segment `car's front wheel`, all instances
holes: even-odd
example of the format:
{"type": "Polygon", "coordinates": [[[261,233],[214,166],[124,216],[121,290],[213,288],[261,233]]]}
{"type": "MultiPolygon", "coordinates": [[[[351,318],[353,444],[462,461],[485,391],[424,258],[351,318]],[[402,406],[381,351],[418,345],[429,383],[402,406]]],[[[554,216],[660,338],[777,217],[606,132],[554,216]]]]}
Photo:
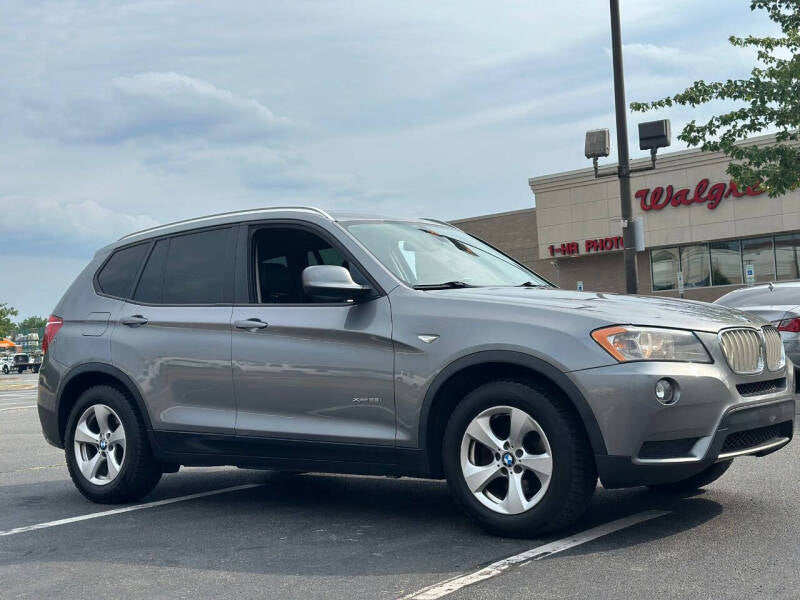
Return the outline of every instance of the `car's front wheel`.
{"type": "Polygon", "coordinates": [[[597,476],[590,445],[578,417],[562,397],[548,388],[512,381],[486,383],[468,394],[454,410],[446,428],[443,446],[443,465],[448,482],[457,501],[477,522],[492,533],[513,537],[528,537],[567,526],[580,517],[587,507],[596,486],[597,476]]]}
{"type": "Polygon", "coordinates": [[[65,444],[66,461],[71,478],[81,493],[90,500],[100,503],[113,503],[126,502],[137,499],[152,491],[162,475],[161,467],[152,456],[144,425],[126,397],[116,388],[108,386],[97,386],[88,389],[82,393],[72,410],[67,425],[65,444]]]}

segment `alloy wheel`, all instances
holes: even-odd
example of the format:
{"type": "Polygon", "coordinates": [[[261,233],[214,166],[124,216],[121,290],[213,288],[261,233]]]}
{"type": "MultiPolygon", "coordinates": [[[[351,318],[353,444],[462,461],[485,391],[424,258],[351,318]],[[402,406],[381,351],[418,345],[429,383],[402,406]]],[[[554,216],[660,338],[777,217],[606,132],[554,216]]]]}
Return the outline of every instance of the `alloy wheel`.
{"type": "Polygon", "coordinates": [[[74,452],[78,468],[85,479],[95,485],[107,485],[117,478],[124,464],[126,449],[126,438],[123,423],[115,411],[104,404],[94,404],[86,409],[78,420],[74,431],[74,452]]]}
{"type": "Polygon", "coordinates": [[[508,406],[496,406],[483,411],[472,419],[463,434],[460,451],[460,458],[462,473],[467,486],[477,500],[494,512],[509,515],[521,514],[536,506],[544,496],[551,480],[553,463],[551,447],[542,427],[525,410],[508,406]]]}

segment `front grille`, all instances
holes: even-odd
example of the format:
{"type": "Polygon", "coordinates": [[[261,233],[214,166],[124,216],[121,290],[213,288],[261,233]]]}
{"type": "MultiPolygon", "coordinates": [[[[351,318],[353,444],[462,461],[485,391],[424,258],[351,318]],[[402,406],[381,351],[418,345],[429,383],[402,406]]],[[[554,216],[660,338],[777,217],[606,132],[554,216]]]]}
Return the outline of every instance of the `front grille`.
{"type": "Polygon", "coordinates": [[[720,453],[736,452],[763,445],[772,441],[776,441],[791,435],[791,422],[787,422],[739,432],[733,433],[726,438],[720,453]],[[788,425],[788,434],[787,431],[787,423],[788,425]]]}
{"type": "Polygon", "coordinates": [[[763,370],[763,358],[761,336],[757,330],[751,329],[730,329],[722,332],[720,336],[723,352],[730,367],[736,374],[749,374],[758,373],[763,370]]]}
{"type": "Polygon", "coordinates": [[[772,326],[765,326],[763,329],[766,360],[767,368],[771,371],[777,371],[783,368],[785,364],[785,357],[782,339],[778,330],[772,326]]]}
{"type": "Polygon", "coordinates": [[[786,386],[786,378],[775,379],[736,385],[738,391],[741,396],[753,396],[770,394],[785,390],[786,386]]]}

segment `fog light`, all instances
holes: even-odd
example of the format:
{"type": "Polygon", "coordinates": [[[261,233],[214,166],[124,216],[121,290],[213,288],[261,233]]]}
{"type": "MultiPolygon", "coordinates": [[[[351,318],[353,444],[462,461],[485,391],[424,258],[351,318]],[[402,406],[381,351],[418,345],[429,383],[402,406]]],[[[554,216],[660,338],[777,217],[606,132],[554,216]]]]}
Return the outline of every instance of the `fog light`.
{"type": "Polygon", "coordinates": [[[660,379],[655,386],[655,394],[657,401],[663,405],[668,406],[677,402],[676,386],[668,379],[660,379]]]}

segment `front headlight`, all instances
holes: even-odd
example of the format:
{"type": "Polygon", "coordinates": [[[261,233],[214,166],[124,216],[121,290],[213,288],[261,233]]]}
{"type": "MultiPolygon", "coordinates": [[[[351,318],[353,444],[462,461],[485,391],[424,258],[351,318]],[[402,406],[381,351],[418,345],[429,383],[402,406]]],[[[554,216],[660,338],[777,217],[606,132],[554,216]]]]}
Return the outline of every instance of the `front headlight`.
{"type": "Polygon", "coordinates": [[[706,363],[713,362],[705,348],[695,334],[689,331],[631,326],[613,326],[593,331],[591,335],[594,340],[619,362],[640,361],[672,361],[706,363]]]}

